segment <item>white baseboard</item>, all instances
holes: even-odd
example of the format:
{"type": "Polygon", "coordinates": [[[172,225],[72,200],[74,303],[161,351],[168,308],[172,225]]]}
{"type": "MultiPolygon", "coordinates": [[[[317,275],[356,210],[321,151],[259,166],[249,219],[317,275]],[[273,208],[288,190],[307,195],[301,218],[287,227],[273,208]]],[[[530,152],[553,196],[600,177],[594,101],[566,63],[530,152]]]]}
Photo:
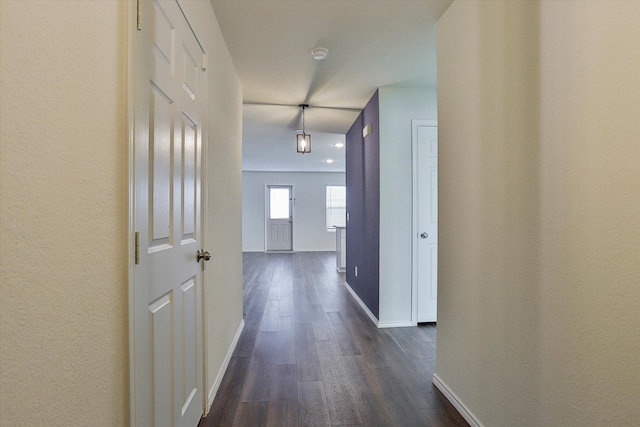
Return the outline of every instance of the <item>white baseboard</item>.
{"type": "Polygon", "coordinates": [[[242,319],[232,342],[221,367],[211,388],[208,394],[208,404],[206,409],[205,414],[206,415],[211,407],[225,373],[227,369],[240,337],[245,325],[244,319],[242,319]]]}
{"type": "Polygon", "coordinates": [[[360,298],[357,294],[350,286],[346,281],[345,286],[350,293],[356,301],[364,311],[377,328],[386,328],[403,327],[407,327],[416,326],[416,324],[410,321],[402,322],[380,322],[373,314],[366,305],[360,298]]]}
{"type": "Polygon", "coordinates": [[[467,407],[462,402],[454,392],[450,390],[448,386],[434,373],[432,381],[433,383],[442,393],[459,412],[463,417],[470,425],[472,427],[483,427],[483,425],[467,407]]]}
{"type": "Polygon", "coordinates": [[[410,327],[415,326],[417,325],[411,322],[412,321],[409,321],[405,322],[378,322],[378,328],[386,328],[405,327],[410,327]]]}
{"type": "Polygon", "coordinates": [[[360,298],[355,291],[351,288],[349,284],[345,281],[345,286],[350,293],[365,312],[370,319],[374,324],[377,327],[379,327],[378,319],[376,318],[366,305],[360,298]]]}

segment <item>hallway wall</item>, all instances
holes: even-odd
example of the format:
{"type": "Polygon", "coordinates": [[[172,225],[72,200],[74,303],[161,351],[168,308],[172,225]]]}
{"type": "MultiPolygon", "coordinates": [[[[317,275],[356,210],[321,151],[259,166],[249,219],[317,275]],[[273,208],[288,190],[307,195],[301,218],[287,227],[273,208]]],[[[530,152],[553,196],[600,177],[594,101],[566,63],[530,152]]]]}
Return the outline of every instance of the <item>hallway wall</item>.
{"type": "Polygon", "coordinates": [[[346,281],[373,315],[379,319],[379,303],[380,285],[379,280],[380,258],[380,177],[379,98],[377,90],[346,134],[346,158],[347,212],[350,218],[347,222],[346,250],[346,281]],[[372,126],[369,135],[363,137],[363,128],[368,125],[372,126]],[[358,276],[354,273],[358,267],[358,276]]]}
{"type": "Polygon", "coordinates": [[[205,224],[205,244],[213,258],[205,264],[205,305],[204,314],[206,341],[206,390],[210,404],[224,373],[226,358],[243,319],[242,302],[243,294],[242,231],[242,88],[210,3],[202,1],[181,1],[181,4],[191,25],[198,34],[208,57],[207,81],[208,97],[208,106],[205,123],[208,140],[205,160],[208,167],[206,201],[208,209],[208,217],[205,224]]]}
{"type": "Polygon", "coordinates": [[[437,119],[437,89],[415,88],[381,87],[379,91],[380,147],[380,289],[380,323],[387,326],[399,325],[406,326],[412,324],[412,291],[413,199],[412,119],[437,119]]]}
{"type": "MultiPolygon", "coordinates": [[[[0,4],[0,249],[0,423],[10,425],[119,426],[129,424],[128,219],[128,165],[127,68],[130,1],[17,1],[4,0],[0,4]]],[[[209,101],[204,124],[210,143],[205,160],[209,165],[207,202],[210,214],[205,228],[207,245],[213,256],[205,268],[205,314],[207,392],[211,392],[220,375],[227,353],[242,320],[241,182],[241,87],[209,2],[180,2],[187,17],[199,35],[208,57],[207,86],[209,101]]]]}
{"type": "Polygon", "coordinates": [[[412,177],[413,169],[412,146],[412,119],[437,119],[437,98],[436,89],[396,87],[380,87],[372,97],[347,133],[347,209],[350,215],[347,237],[347,282],[377,319],[380,327],[408,326],[412,324],[412,282],[413,208],[412,177]],[[371,124],[371,132],[366,138],[362,136],[363,128],[371,124]],[[356,266],[359,273],[355,275],[356,266]]]}
{"type": "Polygon", "coordinates": [[[0,309],[0,417],[4,426],[33,425],[128,425],[128,397],[127,195],[126,36],[126,1],[83,2],[7,1],[0,1],[1,102],[0,145],[0,266],[1,272],[0,309]]]}
{"type": "Polygon", "coordinates": [[[534,2],[477,2],[455,1],[438,22],[438,89],[440,156],[440,225],[438,338],[436,375],[484,425],[553,425],[574,426],[633,425],[640,417],[640,371],[637,366],[640,347],[640,160],[640,3],[623,1],[597,2],[550,1],[534,2]]]}

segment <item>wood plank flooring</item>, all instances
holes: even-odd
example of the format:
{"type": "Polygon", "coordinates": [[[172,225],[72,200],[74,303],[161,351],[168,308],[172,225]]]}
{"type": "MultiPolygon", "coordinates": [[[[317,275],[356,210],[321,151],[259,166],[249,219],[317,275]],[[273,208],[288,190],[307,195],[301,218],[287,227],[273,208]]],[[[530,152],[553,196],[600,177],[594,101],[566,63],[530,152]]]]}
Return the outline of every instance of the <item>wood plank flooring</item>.
{"type": "Polygon", "coordinates": [[[335,252],[314,252],[310,253],[282,254],[244,253],[244,307],[245,327],[208,416],[201,421],[199,427],[310,426],[468,426],[465,420],[431,383],[435,365],[436,325],[428,324],[412,328],[377,329],[344,287],[344,275],[335,270],[335,252]]]}

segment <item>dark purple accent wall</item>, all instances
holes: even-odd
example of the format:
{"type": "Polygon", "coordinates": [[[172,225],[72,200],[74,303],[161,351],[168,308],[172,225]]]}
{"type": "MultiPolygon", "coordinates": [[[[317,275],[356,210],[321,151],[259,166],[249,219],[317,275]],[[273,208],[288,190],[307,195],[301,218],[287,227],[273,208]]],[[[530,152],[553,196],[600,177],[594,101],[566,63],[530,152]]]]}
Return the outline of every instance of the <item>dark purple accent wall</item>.
{"type": "Polygon", "coordinates": [[[374,315],[379,319],[379,250],[380,210],[379,109],[378,94],[377,90],[354,123],[346,136],[346,181],[348,222],[347,227],[346,277],[347,282],[374,315]],[[372,127],[372,133],[363,139],[363,128],[370,123],[372,127]],[[355,276],[355,266],[358,266],[358,277],[355,276]]]}

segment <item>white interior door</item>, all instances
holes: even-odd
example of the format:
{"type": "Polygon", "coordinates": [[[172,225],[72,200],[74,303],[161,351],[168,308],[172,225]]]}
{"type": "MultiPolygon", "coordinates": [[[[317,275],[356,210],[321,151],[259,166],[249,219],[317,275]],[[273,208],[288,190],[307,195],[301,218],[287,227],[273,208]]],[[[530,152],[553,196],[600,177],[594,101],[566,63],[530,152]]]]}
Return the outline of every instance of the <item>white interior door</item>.
{"type": "Polygon", "coordinates": [[[292,186],[267,186],[267,216],[266,220],[267,226],[267,231],[266,235],[267,241],[267,251],[292,251],[292,199],[292,186]]]}
{"type": "Polygon", "coordinates": [[[197,426],[203,412],[203,348],[202,319],[203,273],[195,255],[201,247],[201,158],[204,72],[202,67],[203,53],[176,0],[152,1],[143,0],[140,4],[140,28],[135,35],[134,50],[135,79],[134,86],[135,131],[134,138],[134,184],[135,190],[134,213],[139,258],[134,268],[132,331],[132,419],[135,426],[197,426]]]}
{"type": "Polygon", "coordinates": [[[417,252],[417,304],[417,322],[435,322],[437,318],[437,268],[438,246],[438,150],[437,127],[417,124],[414,133],[416,138],[417,194],[417,231],[415,236],[417,252]]]}

